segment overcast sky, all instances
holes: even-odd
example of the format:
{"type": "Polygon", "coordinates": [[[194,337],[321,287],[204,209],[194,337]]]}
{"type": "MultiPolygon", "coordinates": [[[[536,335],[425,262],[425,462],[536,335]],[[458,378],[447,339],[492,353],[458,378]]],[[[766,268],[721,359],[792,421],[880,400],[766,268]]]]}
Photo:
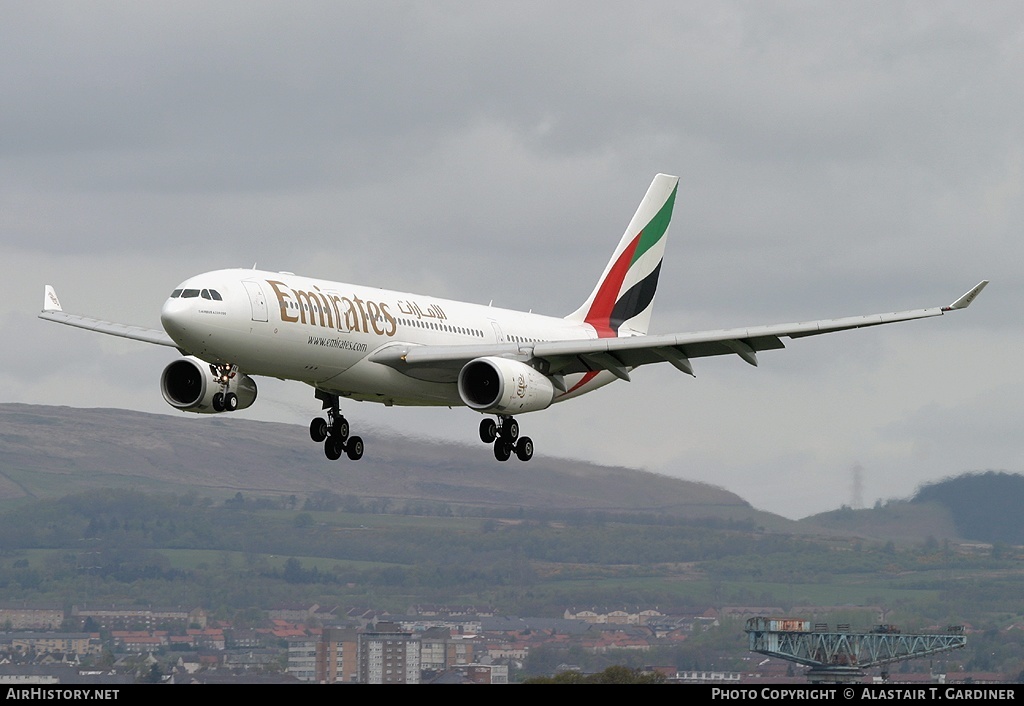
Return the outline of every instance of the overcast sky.
{"type": "MultiPolygon", "coordinates": [[[[0,401],[134,409],[178,415],[158,393],[159,372],[177,355],[171,350],[37,321],[44,283],[55,284],[65,310],[158,328],[160,306],[174,286],[194,273],[250,265],[565,316],[589,293],[654,174],[678,174],[681,180],[651,330],[656,333],[796,321],[948,304],[982,278],[993,283],[969,310],[934,319],[788,342],[787,350],[762,353],[756,370],[735,357],[695,360],[696,380],[665,364],[638,369],[632,380],[518,420],[542,453],[630,466],[723,486],[765,510],[795,518],[849,504],[909,496],[919,484],[978,469],[1022,471],[1024,304],[1024,10],[1019,2],[647,2],[643,3],[503,2],[1,2],[0,10],[0,250],[4,295],[0,301],[0,401]]],[[[371,453],[393,434],[435,436],[470,445],[452,453],[480,455],[482,473],[501,470],[477,437],[478,414],[462,409],[398,409],[349,402],[343,409],[371,453]]],[[[307,385],[260,379],[260,400],[238,416],[306,425],[320,407],[307,385]]],[[[300,428],[295,442],[314,464],[328,463],[300,428]]]]}

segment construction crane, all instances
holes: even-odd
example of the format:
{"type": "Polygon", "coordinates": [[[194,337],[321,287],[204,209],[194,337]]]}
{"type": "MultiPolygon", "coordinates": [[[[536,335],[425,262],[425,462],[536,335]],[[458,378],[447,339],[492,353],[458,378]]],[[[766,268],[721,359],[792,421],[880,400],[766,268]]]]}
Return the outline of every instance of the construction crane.
{"type": "Polygon", "coordinates": [[[887,624],[878,625],[866,632],[851,632],[848,625],[839,625],[836,632],[829,632],[827,624],[812,624],[807,619],[755,617],[747,620],[745,630],[749,638],[749,650],[811,667],[807,675],[810,681],[817,683],[842,683],[856,681],[862,678],[864,669],[939,653],[965,647],[966,641],[962,626],[949,626],[944,634],[903,634],[896,626],[887,624]]]}

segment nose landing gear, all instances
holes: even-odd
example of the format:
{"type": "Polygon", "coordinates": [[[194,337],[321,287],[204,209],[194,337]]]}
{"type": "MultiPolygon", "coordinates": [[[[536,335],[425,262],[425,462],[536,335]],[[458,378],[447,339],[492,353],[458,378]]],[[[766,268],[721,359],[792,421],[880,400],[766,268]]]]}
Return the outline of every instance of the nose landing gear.
{"type": "Polygon", "coordinates": [[[519,437],[519,423],[511,416],[499,416],[500,424],[489,418],[481,420],[479,431],[480,439],[484,444],[494,444],[494,455],[497,460],[503,462],[508,460],[514,452],[519,459],[524,462],[528,461],[533,457],[534,448],[532,440],[528,437],[519,437]]]}
{"type": "Polygon", "coordinates": [[[326,419],[319,417],[313,419],[310,424],[310,437],[316,443],[323,443],[325,456],[330,460],[338,460],[344,453],[350,460],[357,461],[363,456],[364,448],[363,440],[358,436],[350,436],[350,425],[340,412],[338,396],[325,394],[318,391],[316,396],[324,401],[324,408],[328,410],[326,419]]]}

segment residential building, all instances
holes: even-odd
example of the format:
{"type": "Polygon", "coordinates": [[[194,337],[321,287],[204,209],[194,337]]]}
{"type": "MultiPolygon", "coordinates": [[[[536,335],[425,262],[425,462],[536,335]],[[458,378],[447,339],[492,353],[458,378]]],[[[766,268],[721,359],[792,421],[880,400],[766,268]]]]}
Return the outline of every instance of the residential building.
{"type": "Polygon", "coordinates": [[[395,623],[378,623],[372,631],[368,631],[359,635],[359,679],[360,683],[383,684],[418,684],[420,680],[420,642],[419,637],[409,632],[402,632],[395,623]]]}
{"type": "Polygon", "coordinates": [[[317,678],[316,670],[317,658],[316,660],[318,637],[293,637],[288,640],[288,660],[287,673],[304,682],[314,682],[317,678]]]}
{"type": "Polygon", "coordinates": [[[320,683],[349,683],[357,681],[359,676],[359,666],[358,657],[359,637],[356,629],[346,628],[325,628],[316,647],[316,681],[320,683]]]}

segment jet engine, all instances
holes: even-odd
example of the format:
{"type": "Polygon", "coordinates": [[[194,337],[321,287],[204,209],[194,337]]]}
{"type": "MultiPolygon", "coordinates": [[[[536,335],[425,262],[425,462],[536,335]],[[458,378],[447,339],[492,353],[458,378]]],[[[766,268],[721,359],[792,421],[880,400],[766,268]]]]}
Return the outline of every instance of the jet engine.
{"type": "Polygon", "coordinates": [[[209,364],[193,356],[188,356],[170,363],[163,371],[161,377],[161,391],[168,404],[183,411],[208,414],[247,408],[252,405],[257,396],[257,387],[255,381],[247,375],[237,373],[229,380],[226,389],[209,364]]]}
{"type": "Polygon", "coordinates": [[[461,369],[458,380],[458,390],[461,398],[466,405],[479,412],[507,415],[543,410],[551,405],[555,395],[555,389],[550,379],[524,363],[499,357],[482,357],[469,362],[461,369]]]}

